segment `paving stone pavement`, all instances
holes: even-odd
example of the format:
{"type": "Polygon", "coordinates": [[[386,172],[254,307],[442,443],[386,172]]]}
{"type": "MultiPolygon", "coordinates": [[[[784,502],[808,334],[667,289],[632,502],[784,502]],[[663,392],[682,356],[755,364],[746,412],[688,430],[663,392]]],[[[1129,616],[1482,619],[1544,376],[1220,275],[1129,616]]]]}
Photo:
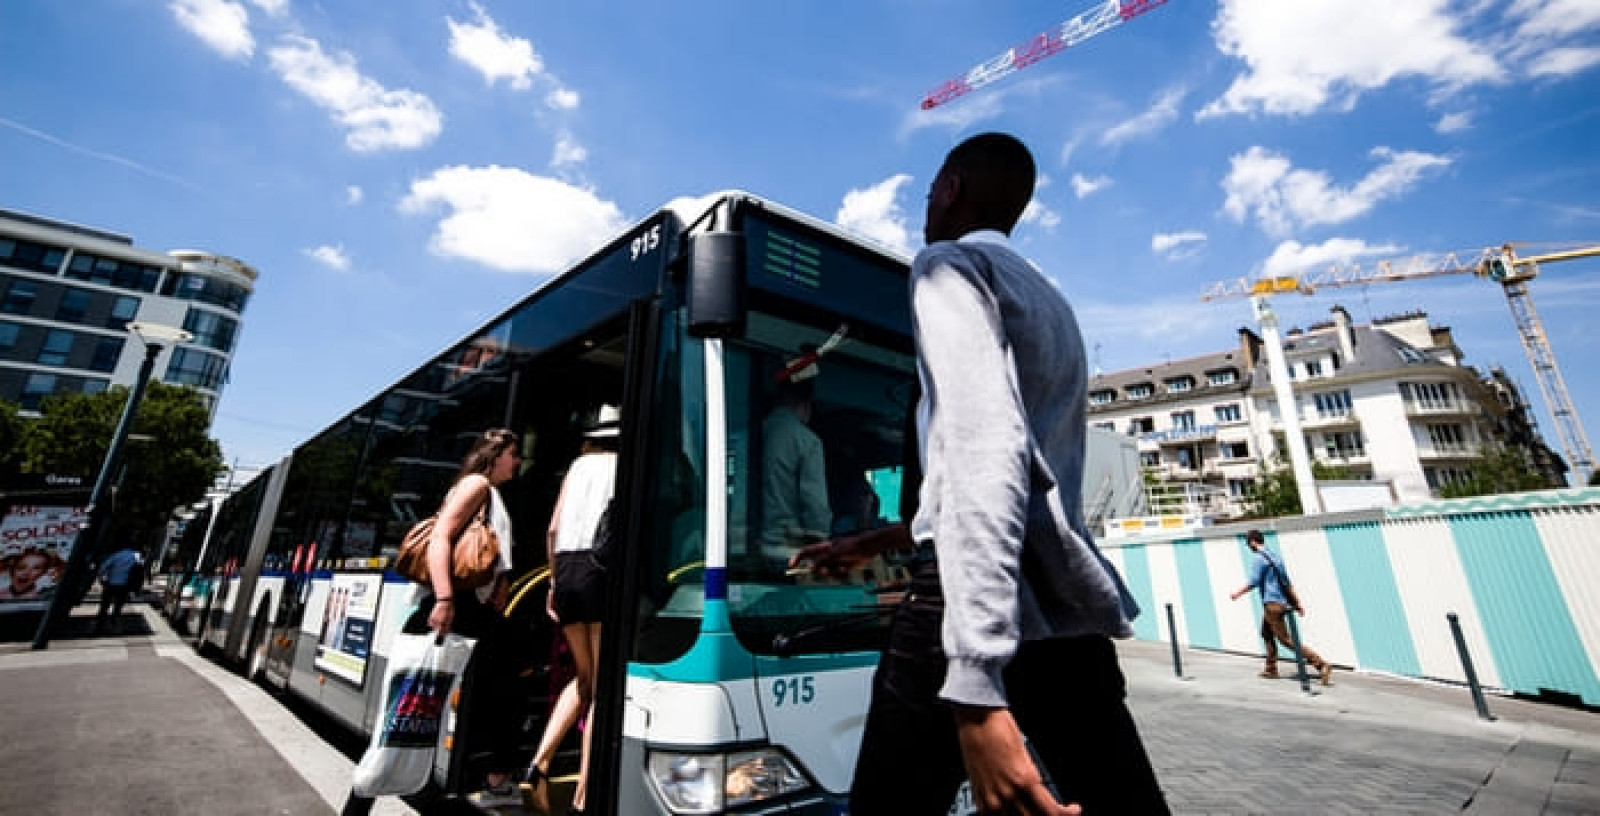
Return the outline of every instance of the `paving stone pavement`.
{"type": "Polygon", "coordinates": [[[1336,672],[1333,685],[1306,696],[1295,679],[1258,679],[1259,658],[1195,651],[1182,653],[1187,680],[1175,677],[1168,645],[1130,642],[1119,644],[1130,687],[1130,705],[1175,814],[1260,814],[1294,812],[1338,814],[1600,814],[1600,714],[1503,697],[1489,698],[1493,723],[1478,719],[1467,689],[1354,672],[1336,672]]]}

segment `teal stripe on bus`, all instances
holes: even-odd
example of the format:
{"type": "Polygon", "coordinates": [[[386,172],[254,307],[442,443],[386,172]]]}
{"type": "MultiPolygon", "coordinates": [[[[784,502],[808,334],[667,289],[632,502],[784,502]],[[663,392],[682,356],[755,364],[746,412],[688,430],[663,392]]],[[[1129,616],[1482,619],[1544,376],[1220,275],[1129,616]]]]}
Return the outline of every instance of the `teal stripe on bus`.
{"type": "MultiPolygon", "coordinates": [[[[1380,525],[1374,522],[1328,526],[1325,533],[1342,596],[1346,600],[1346,615],[1360,667],[1416,676],[1421,674],[1420,665],[1380,525]]],[[[1290,581],[1296,580],[1291,568],[1290,581]]]]}
{"type": "MultiPolygon", "coordinates": [[[[1196,647],[1220,649],[1222,645],[1219,623],[1216,610],[1216,602],[1209,577],[1204,544],[1201,540],[1192,538],[1172,542],[1182,599],[1182,616],[1188,644],[1196,647]]],[[[1164,617],[1164,609],[1150,611],[1164,617]]]]}
{"type": "Polygon", "coordinates": [[[1124,582],[1141,609],[1141,613],[1132,623],[1136,638],[1147,640],[1160,640],[1160,619],[1165,611],[1156,605],[1147,548],[1142,545],[1121,547],[1124,582]]]}
{"type": "Polygon", "coordinates": [[[1559,689],[1580,695],[1587,704],[1600,704],[1600,685],[1568,608],[1536,525],[1527,511],[1503,513],[1488,513],[1451,517],[1448,523],[1502,684],[1513,690],[1537,695],[1541,689],[1559,689]]]}

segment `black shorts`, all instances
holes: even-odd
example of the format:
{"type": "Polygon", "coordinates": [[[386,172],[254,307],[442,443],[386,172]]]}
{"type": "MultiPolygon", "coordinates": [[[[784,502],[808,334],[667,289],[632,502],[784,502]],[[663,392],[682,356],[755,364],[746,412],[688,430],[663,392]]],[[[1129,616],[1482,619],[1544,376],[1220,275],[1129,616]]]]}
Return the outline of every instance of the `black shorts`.
{"type": "Polygon", "coordinates": [[[553,573],[553,605],[561,625],[601,622],[604,616],[606,574],[594,564],[588,551],[556,552],[553,573]]]}

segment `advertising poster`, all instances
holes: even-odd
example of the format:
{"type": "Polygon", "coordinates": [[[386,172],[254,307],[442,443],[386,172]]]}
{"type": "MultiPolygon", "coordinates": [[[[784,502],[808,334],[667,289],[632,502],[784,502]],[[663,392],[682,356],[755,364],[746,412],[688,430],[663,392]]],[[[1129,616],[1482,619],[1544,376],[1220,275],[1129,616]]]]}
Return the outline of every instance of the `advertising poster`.
{"type": "Polygon", "coordinates": [[[60,579],[73,546],[88,520],[87,508],[66,506],[19,506],[12,506],[0,522],[0,612],[42,609],[60,579]]]}
{"type": "Polygon", "coordinates": [[[337,574],[332,577],[329,597],[324,609],[321,633],[314,666],[330,674],[360,685],[363,681],[375,631],[377,607],[382,581],[382,573],[337,574]]]}

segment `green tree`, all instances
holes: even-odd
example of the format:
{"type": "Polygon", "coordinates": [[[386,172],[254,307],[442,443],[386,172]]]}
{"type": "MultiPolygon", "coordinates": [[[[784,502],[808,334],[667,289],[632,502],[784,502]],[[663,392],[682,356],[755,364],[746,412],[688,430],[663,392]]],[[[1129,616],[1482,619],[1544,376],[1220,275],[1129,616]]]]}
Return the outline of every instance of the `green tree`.
{"type": "Polygon", "coordinates": [[[1541,490],[1559,486],[1551,484],[1546,477],[1532,468],[1524,450],[1500,445],[1485,447],[1482,454],[1466,466],[1469,477],[1465,480],[1446,484],[1440,490],[1441,497],[1454,498],[1541,490]]]}
{"type": "MultiPolygon", "coordinates": [[[[1249,515],[1256,517],[1274,517],[1298,515],[1303,512],[1297,481],[1291,468],[1275,454],[1270,461],[1261,463],[1260,468],[1262,474],[1256,481],[1255,492],[1247,506],[1249,515]]],[[[1312,461],[1312,479],[1332,481],[1351,479],[1351,469],[1341,465],[1332,465],[1318,461],[1312,461]]]]}
{"type": "MultiPolygon", "coordinates": [[[[111,515],[109,526],[112,535],[145,536],[163,528],[173,508],[200,500],[223,468],[219,444],[208,436],[209,415],[197,391],[152,381],[143,396],[122,450],[121,461],[105,498],[111,515]]],[[[129,392],[127,388],[117,387],[96,395],[75,394],[46,397],[23,443],[23,471],[79,475],[92,482],[98,473],[129,392]]]]}
{"type": "Polygon", "coordinates": [[[20,471],[23,460],[23,451],[29,428],[28,420],[18,416],[17,406],[11,403],[0,401],[0,484],[6,483],[9,479],[20,471]]]}

